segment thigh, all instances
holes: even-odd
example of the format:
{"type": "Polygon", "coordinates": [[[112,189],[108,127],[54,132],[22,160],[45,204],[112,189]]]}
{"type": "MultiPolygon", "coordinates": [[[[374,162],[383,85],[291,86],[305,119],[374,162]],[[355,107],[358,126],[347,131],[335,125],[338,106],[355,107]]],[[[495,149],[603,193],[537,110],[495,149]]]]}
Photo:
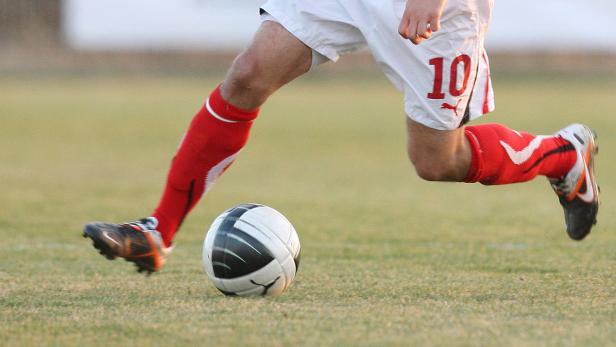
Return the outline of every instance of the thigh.
{"type": "Polygon", "coordinates": [[[329,60],[337,61],[341,55],[360,49],[366,45],[365,38],[345,9],[338,0],[268,0],[262,7],[262,19],[268,21],[274,21],[279,23],[287,30],[309,47],[315,52],[314,56],[317,60],[313,65],[329,60]]]}

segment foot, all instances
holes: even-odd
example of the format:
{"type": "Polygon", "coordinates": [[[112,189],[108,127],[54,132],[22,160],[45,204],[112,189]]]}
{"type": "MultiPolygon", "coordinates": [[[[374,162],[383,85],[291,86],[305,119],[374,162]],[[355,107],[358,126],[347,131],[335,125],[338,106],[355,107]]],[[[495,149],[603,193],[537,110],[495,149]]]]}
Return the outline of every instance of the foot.
{"type": "Polygon", "coordinates": [[[567,234],[574,240],[581,240],[588,235],[595,224],[599,205],[599,191],[594,174],[594,156],[599,152],[596,143],[596,135],[589,127],[579,124],[573,124],[556,133],[556,135],[570,142],[577,152],[577,160],[568,173],[560,179],[549,179],[553,189],[557,194],[564,211],[567,234]]]}
{"type": "Polygon", "coordinates": [[[83,236],[92,239],[94,247],[98,249],[100,253],[110,260],[120,257],[136,264],[138,272],[145,272],[149,274],[158,270],[164,265],[166,258],[171,251],[171,247],[165,249],[160,233],[156,230],[158,223],[156,219],[152,217],[148,217],[137,221],[121,224],[111,224],[99,222],[94,222],[86,224],[83,231],[83,236]]]}

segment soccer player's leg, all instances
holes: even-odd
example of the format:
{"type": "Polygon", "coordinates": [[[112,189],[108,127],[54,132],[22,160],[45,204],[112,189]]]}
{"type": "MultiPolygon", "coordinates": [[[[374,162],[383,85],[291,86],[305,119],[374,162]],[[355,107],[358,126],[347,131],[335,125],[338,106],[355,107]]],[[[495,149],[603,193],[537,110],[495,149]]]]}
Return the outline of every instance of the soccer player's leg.
{"type": "Polygon", "coordinates": [[[252,124],[259,112],[259,108],[275,90],[309,70],[312,57],[312,50],[276,22],[266,21],[262,25],[249,48],[236,58],[223,83],[212,92],[202,109],[195,115],[172,162],[162,197],[152,216],[134,222],[118,224],[96,222],[87,224],[84,228],[84,237],[89,237],[100,252],[109,259],[120,257],[135,263],[139,271],[153,272],[161,268],[170,252],[172,240],[185,217],[197,203],[203,194],[232,163],[247,141],[252,124]]]}
{"type": "Polygon", "coordinates": [[[419,176],[427,180],[436,181],[452,181],[479,182],[486,185],[508,184],[528,181],[539,175],[547,177],[557,195],[564,210],[567,234],[574,240],[581,240],[588,234],[595,223],[598,210],[598,188],[594,174],[594,157],[597,151],[595,134],[587,127],[579,124],[570,125],[553,135],[539,136],[510,129],[500,124],[485,124],[465,127],[447,131],[433,129],[409,119],[408,124],[408,154],[419,176]]]}
{"type": "Polygon", "coordinates": [[[210,96],[203,107],[194,118],[172,163],[163,195],[153,216],[158,220],[164,243],[169,244],[187,214],[196,205],[203,193],[211,187],[216,179],[230,166],[247,141],[252,123],[259,113],[259,108],[272,93],[290,81],[308,71],[311,63],[311,49],[304,44],[276,22],[266,21],[262,25],[249,48],[235,59],[224,81],[210,96]]]}
{"type": "MultiPolygon", "coordinates": [[[[377,31],[384,34],[367,42],[386,74],[405,94],[405,110],[408,116],[408,152],[419,176],[431,181],[455,181],[480,182],[487,185],[506,184],[528,181],[539,175],[547,177],[558,195],[565,212],[567,231],[571,238],[578,240],[586,236],[594,224],[598,208],[598,190],[593,171],[594,154],[596,150],[594,135],[586,126],[572,125],[550,136],[538,136],[513,130],[499,124],[488,124],[463,127],[465,123],[493,110],[494,106],[488,59],[482,44],[490,21],[492,1],[486,0],[454,0],[447,3],[442,16],[441,29],[429,39],[416,46],[400,38],[394,25],[401,17],[405,7],[383,8],[377,7],[365,13],[377,13],[377,31]],[[465,8],[475,8],[474,12],[468,12],[465,8]]],[[[374,26],[374,18],[365,18],[366,27],[374,26]]]]}
{"type": "Polygon", "coordinates": [[[592,129],[580,124],[573,124],[550,136],[538,136],[512,130],[496,123],[465,127],[465,134],[471,149],[471,163],[465,182],[479,182],[486,185],[514,183],[527,181],[538,175],[546,176],[557,195],[564,210],[566,229],[569,236],[575,240],[580,240],[587,236],[595,224],[599,206],[598,187],[594,174],[594,158],[597,152],[596,137],[592,129]]]}

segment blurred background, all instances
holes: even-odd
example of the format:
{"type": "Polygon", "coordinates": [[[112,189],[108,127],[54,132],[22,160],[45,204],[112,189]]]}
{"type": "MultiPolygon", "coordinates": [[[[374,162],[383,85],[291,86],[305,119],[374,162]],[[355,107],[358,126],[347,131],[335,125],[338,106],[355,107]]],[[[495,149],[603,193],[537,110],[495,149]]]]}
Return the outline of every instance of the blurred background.
{"type": "MultiPolygon", "coordinates": [[[[108,69],[124,69],[136,71],[184,70],[225,68],[232,57],[247,44],[259,24],[258,7],[265,0],[244,0],[236,1],[214,0],[0,0],[0,71],[7,72],[40,70],[73,70],[98,71],[108,69]]],[[[552,68],[615,68],[616,36],[616,3],[608,0],[549,0],[543,1],[496,1],[493,23],[487,41],[488,51],[498,59],[493,59],[496,68],[526,68],[530,65],[552,68]]],[[[360,65],[370,66],[371,59],[364,52],[347,59],[353,67],[360,65]]]]}

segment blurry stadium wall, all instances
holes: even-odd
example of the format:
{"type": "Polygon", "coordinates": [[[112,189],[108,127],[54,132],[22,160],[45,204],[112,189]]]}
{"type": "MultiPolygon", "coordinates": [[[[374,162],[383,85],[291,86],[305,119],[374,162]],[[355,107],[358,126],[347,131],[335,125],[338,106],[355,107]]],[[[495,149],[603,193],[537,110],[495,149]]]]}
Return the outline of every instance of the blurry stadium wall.
{"type": "MultiPolygon", "coordinates": [[[[66,36],[71,46],[78,48],[97,49],[134,49],[138,47],[152,48],[209,49],[239,49],[247,43],[259,23],[257,12],[262,0],[243,0],[239,1],[215,0],[65,0],[64,15],[66,36]]],[[[492,50],[577,50],[616,51],[616,2],[609,0],[533,0],[501,1],[497,0],[494,15],[494,21],[487,41],[492,50]],[[580,30],[578,23],[587,23],[590,27],[580,30]]]]}
{"type": "MultiPolygon", "coordinates": [[[[87,69],[96,64],[113,62],[138,68],[154,63],[154,67],[174,65],[185,67],[200,67],[204,64],[212,64],[220,68],[228,63],[229,57],[246,45],[259,24],[258,7],[265,0],[56,0],[0,0],[0,70],[5,71],[25,66],[64,67],[83,66],[87,69]],[[209,59],[202,59],[205,53],[209,59]]],[[[487,46],[491,54],[548,56],[601,56],[599,65],[616,67],[616,20],[616,2],[612,0],[520,0],[516,1],[496,0],[494,18],[487,41],[487,46]],[[585,23],[582,30],[579,23],[585,23]]],[[[369,62],[370,58],[350,58],[351,61],[369,62]]],[[[511,63],[519,63],[520,59],[510,59],[511,63]]]]}
{"type": "Polygon", "coordinates": [[[48,42],[54,44],[59,43],[62,39],[62,0],[0,0],[0,40],[1,48],[5,48],[9,45],[39,45],[48,42]]]}

